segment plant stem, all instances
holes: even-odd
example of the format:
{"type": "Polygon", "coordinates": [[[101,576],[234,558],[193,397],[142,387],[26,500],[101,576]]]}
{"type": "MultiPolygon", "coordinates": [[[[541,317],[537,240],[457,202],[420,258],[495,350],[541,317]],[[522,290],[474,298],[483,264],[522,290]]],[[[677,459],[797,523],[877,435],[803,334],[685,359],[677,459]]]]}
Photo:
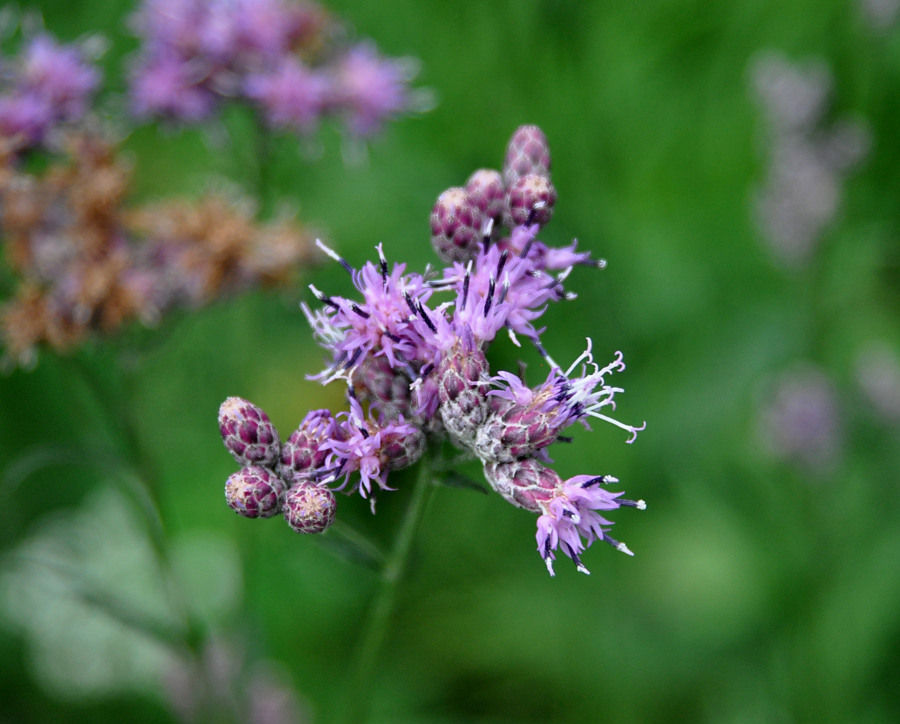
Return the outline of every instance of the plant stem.
{"type": "Polygon", "coordinates": [[[356,658],[354,684],[348,689],[351,693],[345,700],[346,704],[340,721],[356,724],[365,721],[371,704],[371,695],[376,664],[386,635],[399,584],[405,570],[414,537],[433,489],[431,462],[427,454],[418,463],[418,473],[409,504],[395,539],[393,547],[382,569],[377,591],[359,642],[356,658]]]}

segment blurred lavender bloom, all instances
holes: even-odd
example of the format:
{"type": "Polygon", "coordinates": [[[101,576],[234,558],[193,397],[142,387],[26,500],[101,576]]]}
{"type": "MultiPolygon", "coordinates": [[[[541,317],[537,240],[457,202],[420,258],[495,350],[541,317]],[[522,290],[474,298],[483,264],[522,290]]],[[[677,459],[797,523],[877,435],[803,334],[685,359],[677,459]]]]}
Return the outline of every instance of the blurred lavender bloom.
{"type": "Polygon", "coordinates": [[[411,61],[392,59],[381,56],[371,43],[362,43],[349,50],[339,61],[334,69],[334,85],[332,91],[332,105],[341,111],[352,134],[363,137],[372,135],[380,129],[384,122],[411,109],[412,103],[407,86],[415,74],[415,67],[411,61]]]}
{"type": "Polygon", "coordinates": [[[132,69],[131,90],[132,112],[139,117],[165,116],[192,122],[199,121],[211,115],[216,108],[216,97],[204,83],[208,75],[206,69],[167,50],[145,58],[132,69]]]}
{"type": "Polygon", "coordinates": [[[838,395],[834,385],[824,372],[813,366],[802,366],[784,373],[774,380],[761,408],[758,424],[759,434],[763,445],[773,455],[785,461],[819,473],[828,472],[840,458],[843,434],[841,427],[838,395]]]}
{"type": "Polygon", "coordinates": [[[897,424],[900,420],[900,356],[887,342],[873,342],[860,349],[855,362],[855,373],[858,385],[878,415],[888,424],[897,424]]]}
{"type": "Polygon", "coordinates": [[[750,65],[750,84],[769,127],[766,148],[767,173],[753,199],[754,217],[774,257],[780,262],[790,266],[803,265],[810,259],[823,235],[840,211],[843,177],[866,157],[870,143],[868,130],[860,123],[847,119],[840,120],[829,129],[820,128],[828,108],[833,81],[827,66],[820,62],[793,64],[780,54],[768,52],[758,56],[750,65]]]}
{"type": "Polygon", "coordinates": [[[314,130],[322,114],[329,88],[329,81],[322,74],[307,67],[298,59],[291,55],[282,59],[277,67],[267,71],[249,75],[244,79],[243,91],[249,98],[260,106],[266,119],[271,126],[281,129],[289,129],[305,134],[314,130]]]}
{"type": "Polygon", "coordinates": [[[30,38],[15,63],[4,87],[0,85],[0,134],[7,137],[21,134],[28,145],[41,144],[55,123],[80,121],[87,111],[90,100],[100,81],[99,72],[88,62],[84,49],[76,45],[62,45],[46,33],[30,38]]]}

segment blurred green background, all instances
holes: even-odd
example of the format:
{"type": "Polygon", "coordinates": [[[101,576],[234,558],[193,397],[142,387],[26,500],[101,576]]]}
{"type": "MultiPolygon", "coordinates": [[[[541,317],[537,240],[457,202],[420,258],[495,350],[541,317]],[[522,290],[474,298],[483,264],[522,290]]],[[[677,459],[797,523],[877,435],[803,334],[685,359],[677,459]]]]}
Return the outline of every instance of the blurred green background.
{"type": "MultiPolygon", "coordinates": [[[[541,239],[559,246],[573,239],[610,263],[605,271],[576,269],[567,285],[579,299],[547,310],[544,345],[561,364],[576,358],[590,335],[598,361],[625,354],[618,419],[648,425],[632,446],[619,429],[599,424],[553,452],[560,475],[614,473],[629,497],[647,500],[648,511],[619,510],[613,534],[636,552],[633,559],[597,544],[584,557],[592,576],[579,576],[562,556],[551,580],[534,548],[534,517],[491,495],[440,487],[431,501],[398,599],[372,688],[374,722],[888,722],[900,719],[900,443],[900,426],[867,397],[858,377],[858,355],[875,343],[897,356],[899,347],[900,26],[874,31],[854,0],[576,2],[517,0],[458,3],[334,0],[327,7],[388,54],[422,59],[418,84],[434,89],[436,109],[390,125],[359,165],[344,164],[339,132],[322,129],[322,157],[310,162],[291,139],[280,139],[272,170],[274,197],[288,202],[356,267],[373,257],[375,244],[416,271],[432,260],[427,219],[436,195],[480,167],[499,167],[507,140],[518,124],[537,123],[549,138],[559,203],[541,239]],[[831,115],[861,118],[872,137],[869,157],[843,184],[842,210],[806,266],[785,269],[775,263],[752,220],[750,200],[766,169],[766,127],[747,83],[750,60],[769,48],[795,60],[821,58],[835,75],[831,115]],[[759,431],[772,381],[798,364],[812,364],[834,384],[838,430],[830,467],[800,466],[770,453],[759,431]]],[[[285,435],[313,407],[341,408],[340,391],[304,379],[323,364],[297,303],[312,296],[304,285],[286,292],[250,294],[138,335],[144,344],[134,389],[117,386],[122,340],[94,343],[70,359],[43,352],[36,370],[0,377],[0,543],[6,553],[0,578],[0,721],[177,721],[163,694],[168,656],[159,643],[58,585],[74,579],[164,618],[165,606],[138,511],[115,474],[98,473],[97,450],[113,435],[77,369],[84,366],[129,400],[140,423],[141,443],[159,478],[163,522],[190,609],[247,664],[265,659],[300,694],[313,721],[326,721],[350,697],[354,649],[377,577],[278,522],[241,520],[226,508],[221,487],[234,467],[217,434],[215,412],[226,395],[246,396],[264,408],[285,435]],[[50,442],[68,451],[58,464],[27,472],[50,442]],[[72,566],[57,578],[31,562],[56,553],[72,566]]],[[[211,145],[203,133],[145,126],[127,139],[140,201],[197,195],[223,177],[252,189],[252,167],[244,146],[211,145]]],[[[133,3],[39,2],[47,27],[64,40],[99,31],[112,41],[104,61],[113,109],[124,60],[136,45],[123,25],[133,3]]],[[[388,547],[406,505],[412,476],[397,475],[398,492],[381,496],[375,518],[362,499],[340,497],[338,517],[388,547]]],[[[491,351],[494,368],[514,369],[520,355],[542,380],[537,354],[500,340],[491,351]]],[[[327,292],[351,295],[349,280],[338,266],[325,264],[306,278],[327,292]]]]}

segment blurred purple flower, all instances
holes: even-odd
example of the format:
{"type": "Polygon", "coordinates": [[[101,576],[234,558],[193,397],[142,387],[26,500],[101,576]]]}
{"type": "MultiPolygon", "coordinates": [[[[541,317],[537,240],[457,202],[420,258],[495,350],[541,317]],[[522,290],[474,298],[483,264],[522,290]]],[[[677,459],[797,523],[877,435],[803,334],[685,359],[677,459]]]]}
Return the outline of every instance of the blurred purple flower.
{"type": "Polygon", "coordinates": [[[328,90],[328,81],[322,74],[307,67],[299,59],[287,55],[274,69],[249,75],[244,79],[243,92],[260,106],[268,123],[275,128],[294,130],[301,133],[308,133],[314,130],[321,116],[328,90]]]}
{"type": "Polygon", "coordinates": [[[842,439],[838,396],[834,385],[824,372],[813,366],[802,366],[781,374],[774,381],[763,403],[758,424],[761,442],[771,454],[783,460],[817,472],[828,472],[840,458],[842,439]]]}
{"type": "Polygon", "coordinates": [[[8,137],[21,133],[29,144],[41,143],[54,123],[75,122],[81,120],[88,108],[89,102],[100,81],[99,71],[86,61],[84,50],[76,45],[62,45],[46,33],[30,39],[12,68],[7,88],[0,89],[0,134],[8,137]]]}
{"type": "Polygon", "coordinates": [[[354,47],[341,58],[334,70],[333,105],[342,111],[351,133],[358,136],[370,136],[379,130],[384,122],[410,109],[412,105],[407,85],[415,74],[409,61],[386,58],[380,55],[371,43],[363,43],[354,47]]]}

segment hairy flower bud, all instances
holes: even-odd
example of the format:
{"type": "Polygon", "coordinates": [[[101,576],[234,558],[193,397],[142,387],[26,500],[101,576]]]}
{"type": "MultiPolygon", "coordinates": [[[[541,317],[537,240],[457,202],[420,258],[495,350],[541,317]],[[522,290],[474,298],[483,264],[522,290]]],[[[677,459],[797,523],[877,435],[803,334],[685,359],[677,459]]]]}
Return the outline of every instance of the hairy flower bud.
{"type": "Polygon", "coordinates": [[[220,407],[218,417],[220,432],[225,446],[239,464],[271,466],[278,460],[280,449],[280,439],[276,429],[265,412],[254,404],[240,397],[228,397],[220,407]]]}
{"type": "Polygon", "coordinates": [[[413,417],[409,375],[404,370],[393,367],[385,356],[368,355],[355,366],[351,374],[350,380],[358,399],[377,408],[385,418],[396,419],[401,416],[408,419],[413,417]]]}
{"type": "Polygon", "coordinates": [[[436,371],[440,404],[439,410],[447,432],[459,443],[469,446],[473,445],[478,428],[484,423],[490,408],[484,386],[489,367],[484,354],[478,346],[471,340],[467,342],[461,340],[443,355],[436,371]]]}
{"type": "Polygon", "coordinates": [[[314,534],[321,533],[331,526],[335,520],[336,502],[334,494],[328,487],[305,481],[296,483],[289,489],[284,498],[283,511],[284,517],[289,526],[296,532],[304,534],[314,534]]]}
{"type": "Polygon", "coordinates": [[[536,174],[528,174],[520,177],[509,187],[507,197],[507,215],[505,219],[506,226],[511,227],[534,223],[544,226],[550,221],[557,198],[557,191],[547,176],[536,174]]]}
{"type": "Polygon", "coordinates": [[[475,442],[475,452],[482,461],[497,461],[508,462],[532,455],[537,451],[550,445],[558,438],[559,430],[553,411],[547,411],[532,406],[515,404],[504,400],[494,398],[492,413],[483,425],[478,429],[475,442]]]}
{"type": "Polygon", "coordinates": [[[268,518],[278,513],[281,508],[281,501],[285,486],[284,482],[272,471],[263,467],[252,465],[243,468],[229,476],[225,486],[225,494],[227,505],[240,515],[250,518],[268,518]]]}
{"type": "Polygon", "coordinates": [[[440,258],[446,262],[460,262],[464,263],[476,255],[480,246],[482,235],[482,226],[485,218],[479,207],[470,200],[465,189],[458,187],[452,187],[440,194],[433,208],[430,221],[433,247],[440,258]]]}
{"type": "Polygon", "coordinates": [[[541,503],[546,504],[554,497],[562,486],[562,480],[556,472],[546,467],[532,457],[508,462],[490,462],[483,465],[486,478],[494,490],[514,506],[537,512],[542,512],[541,503]]]}
{"type": "Polygon", "coordinates": [[[424,433],[416,427],[403,433],[389,430],[382,434],[382,441],[381,454],[386,460],[388,469],[395,470],[410,466],[420,458],[424,451],[426,442],[424,433]]]}
{"type": "Polygon", "coordinates": [[[324,409],[310,411],[299,426],[282,445],[278,469],[279,474],[289,483],[295,483],[308,478],[321,468],[329,453],[328,449],[321,446],[324,441],[332,439],[337,432],[337,427],[330,411],[324,409]]]}
{"type": "Polygon", "coordinates": [[[514,132],[508,144],[503,167],[503,179],[508,189],[521,177],[530,174],[536,174],[549,177],[551,161],[549,148],[546,137],[542,130],[537,125],[522,125],[514,132]]]}
{"type": "Polygon", "coordinates": [[[502,177],[498,171],[491,169],[479,169],[472,174],[467,181],[465,188],[470,202],[480,210],[484,216],[497,220],[501,219],[506,207],[505,189],[502,177]]]}

